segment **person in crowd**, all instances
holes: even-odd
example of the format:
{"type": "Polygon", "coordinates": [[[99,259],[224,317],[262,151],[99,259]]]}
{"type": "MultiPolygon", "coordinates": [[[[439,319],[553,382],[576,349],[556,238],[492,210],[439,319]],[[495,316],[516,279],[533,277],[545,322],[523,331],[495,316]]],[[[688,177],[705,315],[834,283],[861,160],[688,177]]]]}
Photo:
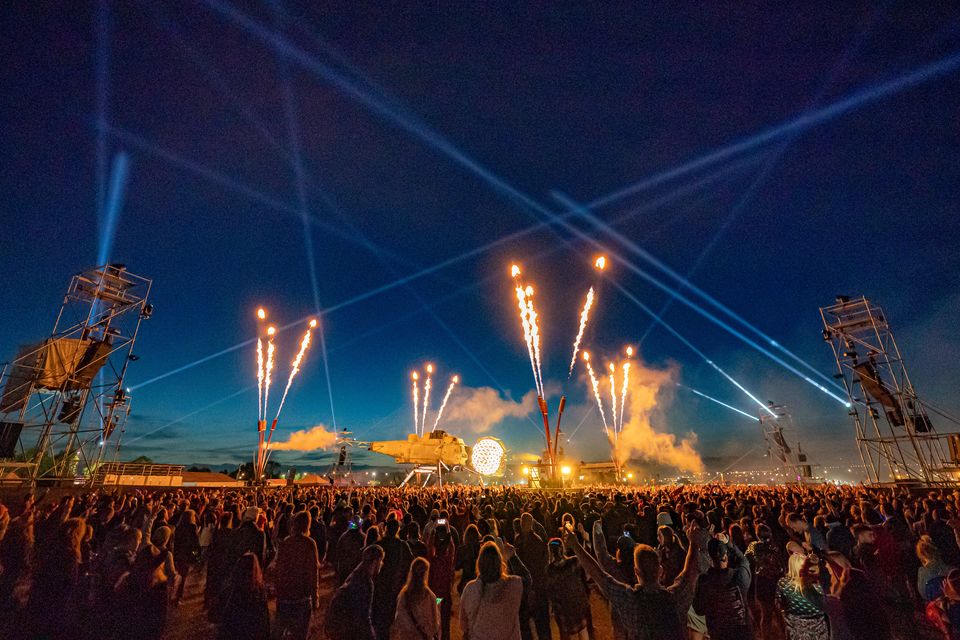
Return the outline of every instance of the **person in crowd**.
{"type": "Polygon", "coordinates": [[[789,574],[778,581],[778,604],[784,620],[787,640],[830,640],[829,626],[825,610],[824,595],[820,579],[820,562],[817,554],[791,554],[788,563],[789,574]]]}
{"type": "Polygon", "coordinates": [[[372,616],[372,606],[374,591],[374,580],[381,570],[384,557],[383,549],[377,545],[370,545],[363,550],[360,562],[334,594],[329,605],[325,622],[325,631],[329,640],[376,640],[372,616]]]}
{"type": "Polygon", "coordinates": [[[776,609],[777,585],[782,574],[785,563],[784,555],[774,542],[772,531],[768,525],[762,523],[756,526],[756,539],[750,543],[745,554],[752,571],[751,587],[749,593],[751,606],[756,624],[762,638],[778,638],[782,633],[780,622],[781,618],[776,609]]]}
{"type": "Polygon", "coordinates": [[[231,551],[227,559],[228,565],[232,568],[240,557],[249,552],[255,555],[261,567],[266,565],[267,553],[267,537],[260,522],[262,515],[261,509],[255,506],[249,506],[243,512],[240,525],[231,535],[231,551]]]}
{"type": "MultiPolygon", "coordinates": [[[[660,581],[662,570],[656,550],[647,545],[637,545],[634,550],[634,563],[637,585],[631,586],[618,580],[603,569],[594,557],[589,554],[577,540],[573,532],[565,531],[564,542],[572,549],[588,577],[593,580],[610,603],[615,636],[616,640],[685,640],[687,635],[686,628],[686,614],[692,603],[693,595],[699,573],[697,568],[696,523],[692,522],[686,528],[688,545],[684,568],[673,585],[662,587],[660,581]]],[[[593,542],[595,547],[600,545],[603,537],[602,519],[594,523],[593,542]]]]}
{"type": "Polygon", "coordinates": [[[527,511],[520,515],[520,534],[516,541],[517,555],[530,573],[532,582],[531,591],[527,599],[529,614],[536,628],[538,640],[549,640],[551,636],[549,601],[547,594],[547,566],[549,562],[549,556],[546,541],[534,532],[534,516],[527,511]]]}
{"type": "Polygon", "coordinates": [[[547,568],[547,581],[549,598],[561,640],[589,640],[588,624],[590,620],[589,597],[586,576],[575,556],[566,554],[562,539],[554,538],[547,543],[550,554],[550,563],[547,568]]]}
{"type": "Polygon", "coordinates": [[[335,567],[338,586],[342,584],[360,562],[363,549],[366,545],[365,536],[361,530],[359,522],[354,518],[347,523],[346,529],[339,539],[336,545],[336,551],[335,567]]]}
{"type": "Polygon", "coordinates": [[[79,633],[77,626],[82,595],[79,590],[81,558],[81,543],[86,530],[86,522],[81,518],[66,518],[61,521],[58,516],[59,530],[51,534],[44,547],[40,549],[29,597],[27,622],[32,630],[31,637],[46,638],[75,638],[79,633]]]}
{"type": "Polygon", "coordinates": [[[239,558],[232,571],[227,588],[228,593],[224,607],[224,611],[218,633],[218,640],[270,640],[270,619],[263,577],[257,554],[247,551],[239,558]]]}
{"type": "Polygon", "coordinates": [[[385,521],[383,537],[376,543],[383,549],[384,554],[383,567],[375,579],[375,585],[372,614],[374,627],[378,640],[388,640],[390,630],[395,614],[398,595],[403,586],[413,557],[407,544],[398,537],[401,522],[394,517],[385,521]]]}
{"type": "MultiPolygon", "coordinates": [[[[671,585],[682,570],[686,555],[686,551],[679,537],[672,527],[663,525],[657,528],[657,538],[658,542],[657,551],[663,571],[662,585],[671,585]]],[[[632,559],[632,547],[624,555],[631,560],[629,564],[629,574],[633,574],[632,559]]]]}
{"type": "MultiPolygon", "coordinates": [[[[483,544],[478,555],[476,572],[478,577],[465,586],[461,597],[459,613],[460,627],[465,640],[520,640],[520,606],[523,595],[523,581],[520,577],[507,575],[504,555],[496,541],[488,541],[483,544]]],[[[504,545],[507,560],[515,554],[515,548],[508,544],[504,545]]]]}
{"type": "Polygon", "coordinates": [[[752,640],[754,634],[746,594],[749,587],[750,577],[749,566],[739,548],[729,543],[725,535],[721,534],[708,542],[708,551],[712,564],[708,572],[700,577],[696,590],[693,605],[695,612],[705,617],[711,640],[752,640]]]}
{"type": "Polygon", "coordinates": [[[211,617],[216,621],[222,609],[222,590],[223,582],[229,574],[230,567],[229,563],[232,553],[233,513],[225,512],[220,516],[217,527],[213,534],[207,561],[206,580],[204,587],[204,605],[211,617]]]}
{"type": "Polygon", "coordinates": [[[274,570],[277,600],[274,630],[278,638],[288,637],[292,640],[306,640],[309,630],[312,610],[319,606],[319,577],[320,563],[316,542],[309,536],[311,521],[310,512],[300,511],[291,516],[288,526],[290,534],[279,543],[274,570]]]}
{"type": "Polygon", "coordinates": [[[192,570],[200,561],[201,552],[196,514],[192,509],[182,511],[173,535],[173,550],[175,567],[179,578],[174,597],[174,603],[179,604],[183,596],[187,580],[192,570]]]}
{"type": "Polygon", "coordinates": [[[398,597],[396,615],[391,628],[390,640],[436,640],[440,633],[440,608],[438,604],[442,599],[428,586],[431,563],[424,558],[417,557],[411,563],[406,582],[398,597]]]}
{"type": "Polygon", "coordinates": [[[916,555],[920,562],[920,566],[917,571],[917,591],[925,603],[935,600],[943,594],[943,583],[947,576],[955,567],[944,562],[938,549],[930,536],[925,534],[919,540],[916,545],[916,555]]]}
{"type": "Polygon", "coordinates": [[[450,626],[452,611],[452,603],[453,583],[455,579],[456,555],[456,546],[452,538],[452,531],[448,523],[444,522],[436,526],[427,540],[426,547],[426,557],[430,564],[429,579],[429,586],[439,601],[441,620],[441,640],[450,640],[450,626]]]}
{"type": "Polygon", "coordinates": [[[465,528],[462,542],[457,550],[456,569],[461,570],[461,576],[457,586],[457,593],[462,593],[463,589],[467,583],[476,578],[476,562],[481,544],[481,538],[479,530],[475,524],[470,524],[465,528]]]}

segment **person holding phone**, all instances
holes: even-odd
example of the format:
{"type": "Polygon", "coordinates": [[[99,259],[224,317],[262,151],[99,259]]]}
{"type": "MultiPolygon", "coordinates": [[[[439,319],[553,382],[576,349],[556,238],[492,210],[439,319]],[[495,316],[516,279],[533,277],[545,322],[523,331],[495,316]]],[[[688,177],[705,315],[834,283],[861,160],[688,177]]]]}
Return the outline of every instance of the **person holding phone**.
{"type": "Polygon", "coordinates": [[[431,566],[425,558],[415,558],[411,564],[407,576],[406,582],[398,597],[396,613],[390,632],[390,640],[438,640],[440,631],[440,605],[444,599],[436,596],[429,586],[431,566]]]}

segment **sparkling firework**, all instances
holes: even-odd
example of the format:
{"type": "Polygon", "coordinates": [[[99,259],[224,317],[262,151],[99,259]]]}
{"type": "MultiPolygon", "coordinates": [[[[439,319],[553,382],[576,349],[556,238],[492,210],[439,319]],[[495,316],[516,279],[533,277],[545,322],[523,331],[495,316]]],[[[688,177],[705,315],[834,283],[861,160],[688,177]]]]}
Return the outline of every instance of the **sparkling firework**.
{"type": "Polygon", "coordinates": [[[580,345],[589,317],[589,313],[594,301],[594,288],[590,287],[583,307],[580,316],[580,320],[579,329],[573,347],[573,353],[568,372],[568,381],[571,376],[575,365],[580,345]]]}
{"type": "Polygon", "coordinates": [[[619,430],[622,431],[625,417],[625,409],[626,405],[625,403],[628,390],[628,384],[630,365],[629,361],[623,363],[622,368],[623,378],[621,390],[620,409],[620,423],[619,430]]]}
{"type": "Polygon", "coordinates": [[[540,397],[544,397],[544,389],[542,375],[541,355],[540,344],[540,334],[538,322],[538,315],[535,310],[532,298],[533,294],[533,288],[528,285],[525,292],[526,296],[528,321],[530,326],[530,331],[536,368],[535,373],[538,391],[540,397]]]}
{"type": "Polygon", "coordinates": [[[530,321],[528,315],[529,312],[527,302],[527,289],[532,294],[532,287],[525,288],[519,280],[520,270],[517,265],[512,265],[511,270],[511,275],[515,282],[515,290],[518,303],[525,344],[528,350],[528,354],[535,383],[538,394],[540,394],[540,385],[534,351],[534,346],[530,321]]]}
{"type": "Polygon", "coordinates": [[[459,381],[459,376],[454,375],[447,389],[438,412],[433,429],[435,431],[439,424],[442,414],[455,386],[459,381]]]}
{"type": "Polygon", "coordinates": [[[293,362],[286,386],[282,395],[278,408],[275,420],[279,418],[282,409],[294,379],[299,371],[305,353],[311,342],[311,330],[316,327],[317,322],[315,319],[310,321],[309,326],[304,335],[301,341],[300,348],[293,362]]]}
{"type": "Polygon", "coordinates": [[[596,258],[594,265],[598,270],[603,271],[605,268],[606,260],[606,256],[600,256],[596,258]]]}
{"type": "Polygon", "coordinates": [[[425,424],[427,416],[432,385],[432,379],[433,367],[430,363],[426,365],[427,376],[424,387],[424,394],[423,411],[421,421],[420,433],[421,435],[425,433],[425,424]]]}
{"type": "Polygon", "coordinates": [[[609,430],[605,415],[603,408],[603,404],[600,393],[599,382],[590,362],[590,356],[589,352],[583,352],[583,358],[590,378],[593,391],[598,407],[602,421],[605,433],[609,436],[609,430]]]}
{"type": "Polygon", "coordinates": [[[611,405],[612,417],[614,428],[614,435],[617,436],[617,426],[618,422],[617,413],[617,401],[616,382],[615,378],[616,368],[614,364],[610,362],[609,369],[610,372],[609,377],[611,400],[611,405]]]}
{"type": "Polygon", "coordinates": [[[264,377],[265,373],[264,370],[265,366],[264,357],[263,343],[262,339],[258,337],[257,342],[257,378],[258,400],[258,420],[265,419],[263,401],[264,377]]]}
{"type": "Polygon", "coordinates": [[[273,337],[277,331],[272,325],[267,331],[268,338],[267,357],[265,366],[263,404],[263,413],[265,418],[268,405],[270,387],[272,383],[272,372],[274,365],[275,347],[273,341],[273,337]]]}
{"type": "Polygon", "coordinates": [[[419,434],[419,374],[415,371],[411,374],[412,382],[412,393],[414,413],[414,421],[415,433],[419,434]]]}

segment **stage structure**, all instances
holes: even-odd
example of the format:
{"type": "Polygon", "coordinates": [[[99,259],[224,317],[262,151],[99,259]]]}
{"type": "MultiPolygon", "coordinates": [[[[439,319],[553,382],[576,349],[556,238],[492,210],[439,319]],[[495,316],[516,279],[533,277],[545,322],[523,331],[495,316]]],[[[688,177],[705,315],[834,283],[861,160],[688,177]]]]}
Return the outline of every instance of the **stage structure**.
{"type": "Polygon", "coordinates": [[[336,456],[328,473],[328,475],[334,485],[339,480],[345,483],[353,482],[353,471],[352,466],[353,460],[352,449],[359,444],[352,437],[353,433],[344,429],[337,433],[337,438],[335,444],[336,456]]]}
{"type": "Polygon", "coordinates": [[[788,443],[787,438],[796,436],[796,431],[793,424],[792,417],[785,406],[768,402],[768,406],[775,416],[767,412],[761,412],[759,418],[764,438],[771,460],[778,460],[786,476],[801,484],[814,481],[813,466],[808,460],[806,455],[802,450],[798,441],[795,451],[788,443]]]}
{"type": "Polygon", "coordinates": [[[839,295],[834,305],[821,308],[824,340],[832,347],[839,373],[834,376],[843,381],[849,399],[850,415],[854,422],[859,451],[868,477],[872,483],[899,482],[920,482],[931,485],[956,484],[960,467],[960,455],[951,456],[949,452],[956,450],[960,454],[960,434],[937,433],[927,414],[928,407],[954,423],[952,417],[924,403],[918,396],[908,375],[905,363],[883,310],[864,297],[854,298],[839,295]]]}
{"type": "Polygon", "coordinates": [[[133,350],[141,322],[152,315],[154,308],[147,302],[152,280],[128,272],[123,264],[109,264],[85,271],[72,278],[50,336],[38,344],[22,347],[13,361],[4,364],[0,400],[0,471],[13,468],[30,483],[63,481],[75,484],[80,472],[86,474],[85,482],[93,483],[98,465],[113,451],[114,458],[118,455],[122,435],[130,409],[130,398],[123,382],[129,363],[138,359],[133,350]]]}

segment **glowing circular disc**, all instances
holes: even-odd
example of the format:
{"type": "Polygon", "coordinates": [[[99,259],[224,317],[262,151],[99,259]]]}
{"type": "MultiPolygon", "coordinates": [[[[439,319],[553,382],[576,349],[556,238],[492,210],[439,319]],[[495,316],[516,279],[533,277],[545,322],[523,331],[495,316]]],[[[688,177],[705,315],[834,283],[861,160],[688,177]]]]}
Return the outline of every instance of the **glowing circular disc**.
{"type": "Polygon", "coordinates": [[[505,462],[505,455],[506,451],[504,446],[498,439],[491,437],[483,437],[476,442],[472,449],[470,462],[475,471],[483,475],[494,475],[501,471],[505,462]]]}

